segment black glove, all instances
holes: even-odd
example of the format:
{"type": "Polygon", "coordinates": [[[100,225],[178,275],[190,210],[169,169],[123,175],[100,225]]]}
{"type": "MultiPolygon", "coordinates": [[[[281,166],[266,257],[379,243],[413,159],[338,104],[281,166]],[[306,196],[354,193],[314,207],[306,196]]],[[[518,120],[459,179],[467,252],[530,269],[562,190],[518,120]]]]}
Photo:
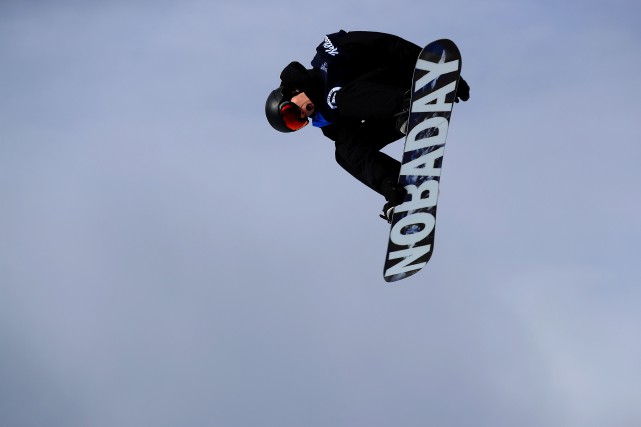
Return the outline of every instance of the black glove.
{"type": "Polygon", "coordinates": [[[456,102],[459,102],[459,100],[466,101],[470,98],[469,97],[470,88],[466,81],[461,77],[460,77],[456,95],[456,102]]]}
{"type": "Polygon", "coordinates": [[[312,81],[308,71],[302,64],[294,61],[287,65],[280,74],[281,81],[281,85],[283,88],[283,93],[288,97],[292,95],[294,91],[307,92],[310,90],[312,81]]]}

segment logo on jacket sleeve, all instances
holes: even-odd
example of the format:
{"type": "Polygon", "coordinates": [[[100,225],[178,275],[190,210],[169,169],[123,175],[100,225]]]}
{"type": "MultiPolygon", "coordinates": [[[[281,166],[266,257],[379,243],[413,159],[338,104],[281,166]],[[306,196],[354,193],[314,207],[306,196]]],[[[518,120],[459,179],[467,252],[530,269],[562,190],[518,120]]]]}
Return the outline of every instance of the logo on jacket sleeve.
{"type": "Polygon", "coordinates": [[[326,37],[325,35],[325,40],[323,44],[326,53],[332,56],[335,56],[339,54],[338,48],[335,47],[332,42],[327,35],[326,37]]]}
{"type": "Polygon", "coordinates": [[[333,87],[329,92],[327,98],[327,102],[329,106],[332,110],[337,108],[336,102],[336,98],[338,91],[342,88],[340,87],[333,87]]]}

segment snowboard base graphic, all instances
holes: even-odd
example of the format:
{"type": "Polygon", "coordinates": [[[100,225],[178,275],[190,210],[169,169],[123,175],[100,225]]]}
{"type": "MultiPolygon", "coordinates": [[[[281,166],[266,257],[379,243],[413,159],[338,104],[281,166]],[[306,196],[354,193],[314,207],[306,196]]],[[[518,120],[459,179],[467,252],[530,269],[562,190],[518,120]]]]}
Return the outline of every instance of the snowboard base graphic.
{"type": "Polygon", "coordinates": [[[384,277],[387,282],[397,281],[413,275],[426,265],[432,255],[434,243],[436,213],[442,164],[447,133],[462,65],[461,56],[457,47],[451,40],[441,39],[428,44],[421,52],[414,72],[411,96],[411,107],[400,172],[398,183],[407,190],[407,197],[403,203],[395,207],[392,220],[384,269],[384,277]]]}

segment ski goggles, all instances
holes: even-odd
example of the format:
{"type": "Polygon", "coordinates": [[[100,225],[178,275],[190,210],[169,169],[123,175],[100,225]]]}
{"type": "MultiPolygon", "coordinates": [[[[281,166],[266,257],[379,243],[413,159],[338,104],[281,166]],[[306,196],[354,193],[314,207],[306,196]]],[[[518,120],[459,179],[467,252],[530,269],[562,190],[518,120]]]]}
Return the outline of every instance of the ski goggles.
{"type": "Polygon", "coordinates": [[[305,127],[308,123],[308,118],[301,118],[301,111],[300,107],[291,101],[288,101],[281,104],[279,108],[280,115],[283,121],[287,128],[293,131],[296,131],[305,127]]]}

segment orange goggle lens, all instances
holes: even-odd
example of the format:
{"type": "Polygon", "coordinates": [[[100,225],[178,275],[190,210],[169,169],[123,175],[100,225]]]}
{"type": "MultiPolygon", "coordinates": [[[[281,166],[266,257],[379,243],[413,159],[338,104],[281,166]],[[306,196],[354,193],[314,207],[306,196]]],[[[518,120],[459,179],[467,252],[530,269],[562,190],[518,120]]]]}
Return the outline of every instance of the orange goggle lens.
{"type": "Polygon", "coordinates": [[[291,130],[295,131],[300,129],[304,127],[308,124],[308,118],[301,118],[301,111],[299,107],[295,104],[291,102],[287,102],[280,107],[280,113],[284,123],[291,130]]]}

